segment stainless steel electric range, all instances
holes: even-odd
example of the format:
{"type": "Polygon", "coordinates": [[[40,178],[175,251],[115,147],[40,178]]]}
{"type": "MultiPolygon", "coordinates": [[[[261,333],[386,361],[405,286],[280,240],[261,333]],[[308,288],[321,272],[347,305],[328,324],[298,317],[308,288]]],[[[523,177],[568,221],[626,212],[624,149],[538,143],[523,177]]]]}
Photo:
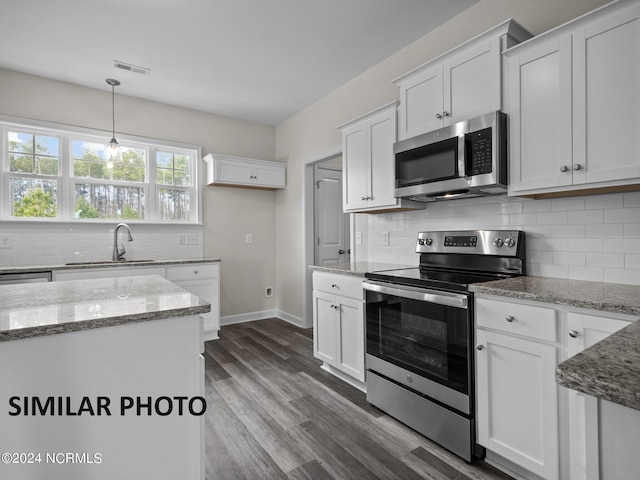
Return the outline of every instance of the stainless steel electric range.
{"type": "Polygon", "coordinates": [[[366,337],[367,401],[468,461],[483,455],[484,450],[475,443],[474,322],[473,294],[467,289],[470,284],[526,274],[524,231],[515,230],[476,230],[472,231],[453,231],[419,232],[415,251],[420,254],[419,267],[368,273],[364,285],[366,301],[366,337]]]}

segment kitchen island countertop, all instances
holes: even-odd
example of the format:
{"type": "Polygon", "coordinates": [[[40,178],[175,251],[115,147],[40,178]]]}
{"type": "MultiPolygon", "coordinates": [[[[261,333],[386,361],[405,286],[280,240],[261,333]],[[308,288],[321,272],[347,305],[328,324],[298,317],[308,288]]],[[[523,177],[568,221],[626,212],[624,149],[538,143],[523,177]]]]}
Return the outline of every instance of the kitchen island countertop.
{"type": "MultiPolygon", "coordinates": [[[[636,321],[617,332],[557,365],[555,374],[557,383],[568,388],[627,407],[640,410],[640,322],[636,321]]],[[[521,299],[630,315],[640,317],[640,286],[540,277],[523,276],[509,279],[472,285],[470,289],[477,293],[521,299]]]]}
{"type": "Polygon", "coordinates": [[[0,274],[11,274],[28,273],[48,271],[73,270],[84,269],[134,267],[147,266],[178,265],[183,264],[187,265],[197,263],[217,263],[221,262],[221,258],[195,258],[191,259],[169,259],[147,260],[133,260],[117,262],[107,261],[76,261],[63,264],[33,265],[9,266],[0,266],[0,274]]]}
{"type": "Polygon", "coordinates": [[[0,285],[0,342],[97,328],[139,322],[204,313],[210,311],[210,305],[197,297],[160,276],[153,275],[71,281],[9,285],[0,285]]]}

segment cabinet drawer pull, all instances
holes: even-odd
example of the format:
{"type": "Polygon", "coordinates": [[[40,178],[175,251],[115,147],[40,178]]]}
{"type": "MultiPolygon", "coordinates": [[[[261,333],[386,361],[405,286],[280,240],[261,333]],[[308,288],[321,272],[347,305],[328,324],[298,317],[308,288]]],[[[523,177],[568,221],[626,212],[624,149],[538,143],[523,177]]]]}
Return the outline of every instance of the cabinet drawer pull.
{"type": "Polygon", "coordinates": [[[198,275],[199,273],[199,271],[198,270],[194,270],[194,275],[198,275]]]}
{"type": "Polygon", "coordinates": [[[337,288],[337,284],[331,284],[332,289],[333,288],[337,288]]]}
{"type": "Polygon", "coordinates": [[[575,330],[570,330],[569,332],[569,336],[572,338],[577,338],[579,336],[579,332],[575,330]]]}
{"type": "Polygon", "coordinates": [[[511,315],[507,315],[505,319],[506,319],[507,322],[512,323],[515,319],[515,317],[511,315]]]}

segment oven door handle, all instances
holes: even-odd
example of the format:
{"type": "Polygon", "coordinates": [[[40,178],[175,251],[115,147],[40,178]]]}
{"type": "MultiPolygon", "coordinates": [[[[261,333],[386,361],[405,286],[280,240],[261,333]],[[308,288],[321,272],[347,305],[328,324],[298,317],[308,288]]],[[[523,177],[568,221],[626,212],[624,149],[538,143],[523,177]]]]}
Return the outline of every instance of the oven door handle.
{"type": "Polygon", "coordinates": [[[467,295],[443,292],[421,288],[409,287],[392,287],[387,284],[367,280],[363,282],[363,288],[369,291],[422,301],[458,308],[468,309],[468,299],[467,295]]]}

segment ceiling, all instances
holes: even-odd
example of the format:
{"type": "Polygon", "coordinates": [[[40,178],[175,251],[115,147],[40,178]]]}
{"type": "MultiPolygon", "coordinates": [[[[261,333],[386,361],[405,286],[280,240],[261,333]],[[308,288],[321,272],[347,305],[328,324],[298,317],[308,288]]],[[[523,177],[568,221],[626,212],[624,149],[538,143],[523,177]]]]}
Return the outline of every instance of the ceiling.
{"type": "Polygon", "coordinates": [[[109,91],[105,78],[116,78],[122,82],[116,93],[271,125],[277,125],[356,76],[425,34],[478,1],[474,0],[75,0],[9,0],[3,2],[0,18],[0,67],[109,91]],[[114,68],[114,60],[151,69],[149,76],[114,68]]]}

